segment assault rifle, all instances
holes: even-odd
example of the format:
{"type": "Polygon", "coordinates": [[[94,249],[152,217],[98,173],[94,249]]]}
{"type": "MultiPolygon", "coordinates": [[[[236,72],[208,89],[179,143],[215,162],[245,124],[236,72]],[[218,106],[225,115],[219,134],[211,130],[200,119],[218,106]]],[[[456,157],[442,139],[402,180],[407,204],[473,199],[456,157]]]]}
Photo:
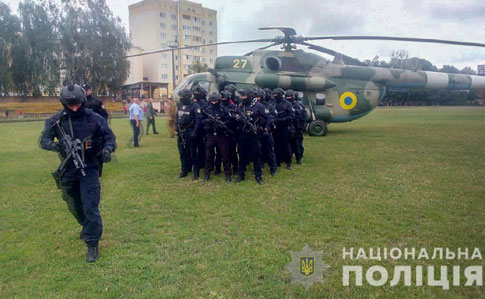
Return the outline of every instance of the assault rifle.
{"type": "Polygon", "coordinates": [[[79,153],[82,151],[82,142],[78,139],[74,139],[66,133],[60,124],[59,120],[54,123],[53,126],[57,126],[60,135],[58,139],[60,140],[63,151],[65,157],[55,172],[52,173],[55,180],[58,188],[60,189],[61,186],[60,181],[64,174],[66,170],[67,163],[72,159],[75,168],[80,170],[82,176],[86,176],[84,169],[86,166],[84,162],[79,153]]]}
{"type": "Polygon", "coordinates": [[[249,128],[251,133],[258,135],[258,131],[256,125],[250,121],[253,120],[249,118],[246,114],[241,111],[240,107],[236,107],[236,109],[237,111],[244,123],[244,125],[243,130],[247,125],[249,128]]]}
{"type": "Polygon", "coordinates": [[[218,125],[223,128],[230,134],[232,135],[233,133],[233,131],[228,128],[220,119],[218,119],[212,115],[209,114],[205,111],[201,111],[218,125]]]}

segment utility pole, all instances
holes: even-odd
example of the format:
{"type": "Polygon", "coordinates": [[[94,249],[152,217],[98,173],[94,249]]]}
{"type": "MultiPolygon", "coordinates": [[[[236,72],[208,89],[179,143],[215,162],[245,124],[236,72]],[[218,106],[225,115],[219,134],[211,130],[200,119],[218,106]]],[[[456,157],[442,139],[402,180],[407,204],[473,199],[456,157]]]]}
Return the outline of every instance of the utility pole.
{"type": "Polygon", "coordinates": [[[176,81],[175,72],[174,55],[174,49],[178,48],[175,40],[175,44],[168,46],[171,48],[172,68],[172,99],[173,97],[173,91],[175,88],[176,81]]]}

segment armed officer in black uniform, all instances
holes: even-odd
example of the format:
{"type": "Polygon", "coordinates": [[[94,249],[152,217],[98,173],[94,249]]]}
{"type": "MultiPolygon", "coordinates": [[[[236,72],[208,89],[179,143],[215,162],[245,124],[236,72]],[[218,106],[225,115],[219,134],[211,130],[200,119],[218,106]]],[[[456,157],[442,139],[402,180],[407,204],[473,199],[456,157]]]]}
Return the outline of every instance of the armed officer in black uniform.
{"type": "Polygon", "coordinates": [[[255,97],[265,108],[265,113],[268,119],[267,126],[269,128],[269,132],[263,132],[260,137],[261,146],[261,150],[262,164],[267,163],[269,166],[271,175],[273,176],[276,175],[277,165],[274,150],[274,141],[273,137],[272,132],[275,128],[274,121],[277,116],[274,106],[269,103],[265,101],[265,94],[264,90],[260,89],[255,89],[255,97]]]}
{"type": "Polygon", "coordinates": [[[209,96],[209,107],[203,110],[202,119],[201,123],[205,132],[206,156],[206,161],[204,171],[205,176],[204,179],[206,181],[210,180],[210,173],[214,166],[215,150],[217,147],[217,152],[221,157],[223,163],[225,176],[227,182],[231,182],[231,165],[229,160],[228,141],[228,136],[233,131],[229,128],[231,121],[231,115],[228,109],[221,106],[220,102],[221,96],[215,92],[209,96]]]}
{"type": "MultiPolygon", "coordinates": [[[[232,116],[231,121],[229,128],[234,132],[228,136],[228,142],[229,158],[232,165],[232,173],[234,174],[238,172],[238,166],[237,143],[237,135],[236,137],[237,129],[236,131],[237,124],[232,116]]],[[[224,90],[220,92],[221,96],[221,105],[233,115],[236,108],[236,105],[233,104],[231,100],[231,94],[228,90],[224,90]]]]}
{"type": "Polygon", "coordinates": [[[241,99],[236,93],[237,89],[235,85],[231,83],[231,84],[226,85],[224,88],[224,90],[229,91],[231,94],[230,101],[235,105],[236,105],[240,104],[241,100],[241,99]]]}
{"type": "MultiPolygon", "coordinates": [[[[206,159],[205,153],[206,149],[205,148],[205,144],[204,131],[202,126],[199,126],[199,129],[197,133],[197,137],[196,142],[198,158],[200,168],[204,168],[206,159]]],[[[207,100],[207,92],[201,85],[197,85],[192,88],[193,97],[193,101],[198,104],[202,112],[206,108],[210,105],[207,100]]]]}
{"type": "Polygon", "coordinates": [[[306,126],[308,117],[306,110],[305,105],[299,101],[299,97],[298,92],[292,91],[290,95],[285,98],[289,99],[292,105],[295,112],[295,118],[293,122],[294,129],[294,133],[291,139],[291,143],[292,151],[294,154],[298,165],[302,164],[303,155],[304,151],[303,142],[304,137],[303,136],[306,126]]]}
{"type": "Polygon", "coordinates": [[[82,227],[80,238],[84,240],[88,247],[86,262],[94,262],[99,258],[98,243],[101,237],[103,226],[101,217],[98,207],[100,200],[100,183],[99,179],[101,164],[111,161],[111,153],[115,151],[116,147],[115,137],[104,118],[90,109],[85,108],[86,100],[84,90],[78,85],[70,85],[62,88],[60,101],[65,108],[46,120],[40,139],[40,144],[43,149],[59,152],[63,161],[57,170],[53,174],[62,193],[63,200],[66,201],[69,210],[82,227]]]}
{"type": "Polygon", "coordinates": [[[294,110],[290,102],[287,101],[284,96],[284,92],[282,88],[277,88],[273,90],[273,96],[276,102],[276,106],[277,116],[275,120],[276,128],[274,136],[275,142],[275,152],[277,164],[279,167],[283,161],[287,164],[287,167],[290,171],[292,168],[292,154],[290,142],[290,127],[295,117],[294,110]]]}
{"type": "Polygon", "coordinates": [[[239,133],[238,138],[239,162],[238,176],[235,183],[244,181],[246,168],[249,163],[253,161],[255,177],[257,183],[262,185],[261,157],[259,135],[263,132],[269,132],[269,128],[267,126],[268,121],[264,106],[255,99],[253,99],[253,92],[249,89],[244,89],[239,91],[241,98],[241,103],[239,104],[235,113],[235,118],[238,123],[238,129],[239,133]]]}
{"type": "Polygon", "coordinates": [[[197,152],[197,134],[199,129],[199,125],[201,117],[201,110],[198,104],[192,101],[192,92],[187,89],[183,89],[179,92],[180,100],[182,105],[178,108],[175,119],[175,126],[178,136],[177,143],[179,151],[181,164],[181,173],[179,174],[179,178],[186,177],[193,166],[193,179],[198,180],[200,171],[199,158],[197,152]]]}
{"type": "Polygon", "coordinates": [[[100,115],[107,120],[108,120],[108,114],[104,106],[102,101],[98,98],[94,97],[92,94],[92,89],[90,85],[86,83],[81,86],[84,90],[86,95],[86,101],[85,108],[91,109],[92,110],[100,115]]]}

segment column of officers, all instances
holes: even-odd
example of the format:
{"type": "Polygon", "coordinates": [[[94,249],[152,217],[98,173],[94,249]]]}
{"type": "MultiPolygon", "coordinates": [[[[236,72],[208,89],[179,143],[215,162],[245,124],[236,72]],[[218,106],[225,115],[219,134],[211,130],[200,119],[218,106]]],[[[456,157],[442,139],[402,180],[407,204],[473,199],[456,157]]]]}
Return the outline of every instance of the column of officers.
{"type": "Polygon", "coordinates": [[[288,170],[292,169],[293,154],[298,165],[302,163],[304,150],[303,143],[303,135],[307,122],[307,113],[304,104],[300,101],[298,92],[291,90],[275,89],[245,88],[237,91],[235,84],[228,84],[220,93],[216,92],[207,95],[207,91],[202,86],[197,86],[191,90],[185,88],[178,93],[181,103],[177,111],[175,119],[175,126],[178,137],[177,143],[180,156],[181,166],[180,178],[186,177],[192,171],[194,180],[199,179],[201,168],[204,172],[204,181],[210,181],[212,170],[215,175],[221,173],[221,165],[227,182],[231,182],[233,174],[237,175],[235,182],[245,181],[247,167],[252,161],[256,183],[262,184],[262,169],[264,165],[268,165],[271,175],[275,176],[278,168],[284,163],[288,170]]]}

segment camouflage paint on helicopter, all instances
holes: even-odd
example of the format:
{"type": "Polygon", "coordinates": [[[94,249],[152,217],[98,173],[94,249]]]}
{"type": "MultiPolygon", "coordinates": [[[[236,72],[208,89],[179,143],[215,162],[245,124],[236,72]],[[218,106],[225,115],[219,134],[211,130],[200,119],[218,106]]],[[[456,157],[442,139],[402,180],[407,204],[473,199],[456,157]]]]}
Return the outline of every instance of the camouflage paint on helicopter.
{"type": "Polygon", "coordinates": [[[261,88],[274,88],[279,87],[286,89],[290,88],[303,93],[303,99],[310,117],[310,124],[309,131],[311,135],[326,135],[326,123],[351,121],[359,118],[369,113],[379,104],[388,88],[411,89],[443,89],[456,90],[485,89],[485,77],[460,74],[452,74],[432,72],[345,65],[337,60],[329,62],[320,56],[300,50],[271,51],[263,50],[256,50],[249,56],[225,56],[216,58],[215,69],[207,73],[201,73],[187,76],[174,92],[175,96],[181,88],[188,88],[200,84],[211,92],[217,91],[226,84],[233,83],[239,88],[257,86],[261,88]]]}

